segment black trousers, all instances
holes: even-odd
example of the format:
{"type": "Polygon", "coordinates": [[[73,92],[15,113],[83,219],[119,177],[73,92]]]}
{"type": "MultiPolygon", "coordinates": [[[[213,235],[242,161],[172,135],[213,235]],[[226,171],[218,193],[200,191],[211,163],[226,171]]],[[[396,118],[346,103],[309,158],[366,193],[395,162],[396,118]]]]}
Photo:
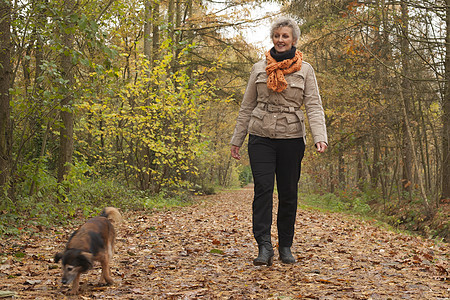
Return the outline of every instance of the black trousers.
{"type": "Polygon", "coordinates": [[[298,198],[298,182],[300,178],[301,168],[301,162],[303,158],[305,149],[305,144],[303,138],[287,139],[274,139],[250,135],[248,145],[248,150],[254,182],[254,198],[252,207],[253,211],[253,233],[255,238],[259,245],[270,240],[272,220],[273,200],[274,183],[276,178],[278,197],[278,204],[277,225],[279,246],[286,247],[291,247],[293,240],[298,198]]]}

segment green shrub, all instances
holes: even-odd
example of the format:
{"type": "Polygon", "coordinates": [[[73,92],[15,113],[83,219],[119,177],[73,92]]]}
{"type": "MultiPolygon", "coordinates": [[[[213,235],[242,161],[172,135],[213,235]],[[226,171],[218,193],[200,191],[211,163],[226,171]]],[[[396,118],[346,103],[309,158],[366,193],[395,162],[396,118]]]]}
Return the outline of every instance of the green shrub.
{"type": "Polygon", "coordinates": [[[338,195],[331,193],[327,193],[323,195],[315,194],[302,194],[300,197],[300,202],[309,206],[315,207],[321,209],[329,210],[337,212],[350,212],[359,214],[364,215],[368,214],[372,210],[368,202],[371,197],[363,195],[356,197],[351,197],[344,192],[338,195]]]}
{"type": "Polygon", "coordinates": [[[253,180],[252,173],[250,166],[243,166],[240,171],[239,174],[239,178],[240,186],[243,187],[247,186],[253,180]]]}
{"type": "Polygon", "coordinates": [[[188,199],[182,197],[178,197],[170,196],[168,193],[164,192],[160,192],[159,194],[143,197],[142,200],[143,207],[146,209],[151,209],[156,208],[156,209],[172,207],[185,206],[191,203],[188,199]]]}
{"type": "MultiPolygon", "coordinates": [[[[84,161],[76,161],[64,182],[58,183],[52,174],[44,169],[39,170],[36,178],[26,177],[23,181],[16,185],[16,199],[10,199],[5,192],[0,195],[0,235],[17,235],[25,228],[31,230],[37,226],[51,226],[55,224],[64,224],[77,217],[85,218],[98,214],[105,206],[114,206],[124,211],[129,210],[140,210],[165,207],[186,205],[190,203],[190,195],[186,192],[164,191],[156,195],[151,195],[146,191],[139,191],[128,188],[124,183],[108,178],[98,178],[84,161]],[[33,193],[29,192],[34,184],[33,193]]],[[[31,170],[36,170],[36,163],[29,163],[21,172],[32,174],[31,170]]]]}

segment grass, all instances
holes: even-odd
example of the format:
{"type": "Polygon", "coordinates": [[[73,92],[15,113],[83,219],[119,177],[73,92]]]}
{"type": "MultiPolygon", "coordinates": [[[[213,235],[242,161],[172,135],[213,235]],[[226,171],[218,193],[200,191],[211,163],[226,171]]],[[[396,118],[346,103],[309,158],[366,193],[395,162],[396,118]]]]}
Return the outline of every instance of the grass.
{"type": "Polygon", "coordinates": [[[177,194],[165,192],[153,194],[143,191],[132,190],[113,180],[86,179],[80,184],[73,184],[67,189],[56,183],[47,187],[32,195],[18,193],[16,199],[12,200],[4,196],[0,196],[0,236],[5,235],[11,236],[18,235],[25,231],[31,231],[35,232],[56,224],[66,224],[72,220],[79,218],[87,218],[99,214],[102,209],[107,206],[114,206],[124,211],[161,209],[189,205],[192,197],[186,192],[177,194]]]}
{"type": "Polygon", "coordinates": [[[439,209],[431,220],[424,218],[423,208],[419,202],[415,203],[406,203],[393,205],[387,210],[383,208],[384,204],[380,203],[381,200],[371,195],[366,195],[359,193],[349,193],[341,190],[339,193],[335,194],[328,193],[324,195],[303,193],[299,195],[299,207],[303,209],[312,209],[324,212],[336,212],[351,215],[363,220],[370,221],[377,226],[385,228],[391,231],[423,236],[441,242],[448,242],[449,232],[449,227],[448,214],[442,214],[439,209]],[[447,220],[443,220],[441,214],[445,216],[447,220]]]}

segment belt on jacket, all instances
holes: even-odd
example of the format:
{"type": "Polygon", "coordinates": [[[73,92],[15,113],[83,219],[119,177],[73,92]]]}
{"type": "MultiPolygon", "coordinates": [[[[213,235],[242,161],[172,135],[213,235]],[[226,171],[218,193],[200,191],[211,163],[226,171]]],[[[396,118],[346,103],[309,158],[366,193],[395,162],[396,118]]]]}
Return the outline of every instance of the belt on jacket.
{"type": "Polygon", "coordinates": [[[258,103],[257,107],[264,110],[268,112],[294,112],[300,110],[300,107],[284,106],[276,105],[265,103],[259,102],[261,103],[258,103]]]}

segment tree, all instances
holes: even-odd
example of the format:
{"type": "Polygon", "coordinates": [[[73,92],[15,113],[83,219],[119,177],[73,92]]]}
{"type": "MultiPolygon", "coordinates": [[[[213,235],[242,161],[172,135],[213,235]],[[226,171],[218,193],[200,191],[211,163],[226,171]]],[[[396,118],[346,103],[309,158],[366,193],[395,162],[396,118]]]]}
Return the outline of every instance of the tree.
{"type": "Polygon", "coordinates": [[[442,100],[442,106],[443,110],[442,119],[443,125],[442,148],[442,190],[441,199],[450,199],[450,0],[445,0],[445,17],[446,25],[445,48],[445,89],[444,96],[442,100]]]}
{"type": "Polygon", "coordinates": [[[11,73],[10,54],[11,44],[10,39],[10,30],[11,2],[4,0],[6,1],[0,1],[0,187],[4,187],[8,183],[10,174],[11,152],[12,136],[12,131],[10,119],[11,108],[10,107],[10,94],[9,92],[11,79],[10,77],[11,73]]]}
{"type": "Polygon", "coordinates": [[[405,1],[401,1],[401,15],[397,24],[398,32],[398,36],[400,41],[401,59],[401,75],[399,89],[401,89],[402,95],[401,103],[402,111],[405,112],[402,119],[402,125],[401,130],[402,138],[401,142],[402,148],[403,169],[402,180],[404,189],[410,192],[412,191],[412,187],[415,183],[413,177],[413,165],[414,163],[412,159],[414,150],[412,146],[411,141],[408,134],[407,134],[410,129],[409,119],[411,115],[411,88],[409,79],[410,75],[410,68],[409,68],[411,56],[410,57],[409,40],[409,22],[410,22],[407,5],[405,1]]]}
{"type": "MultiPolygon", "coordinates": [[[[186,115],[180,120],[164,109],[154,110],[147,108],[163,98],[179,105],[184,98],[201,107],[199,115],[192,115],[195,141],[209,145],[208,156],[209,160],[189,157],[189,163],[193,170],[200,166],[207,174],[202,181],[216,182],[214,159],[228,143],[227,129],[233,121],[229,113],[234,107],[216,100],[227,101],[232,94],[241,95],[251,63],[257,59],[257,55],[242,40],[224,37],[221,30],[236,25],[227,15],[219,16],[211,11],[206,19],[204,3],[172,0],[88,1],[81,6],[72,1],[48,0],[35,0],[28,5],[13,7],[12,42],[11,113],[15,126],[10,130],[15,142],[11,146],[13,183],[19,193],[26,191],[27,196],[39,197],[45,185],[41,179],[55,180],[69,187],[71,177],[80,162],[85,162],[94,169],[99,176],[111,176],[144,190],[155,191],[159,183],[169,186],[171,182],[198,182],[200,176],[185,171],[176,173],[176,161],[169,157],[162,164],[156,155],[166,151],[139,139],[139,134],[134,138],[121,134],[117,128],[125,130],[155,130],[149,136],[159,135],[164,138],[172,133],[181,140],[191,118],[186,115]],[[129,107],[131,113],[141,115],[141,108],[152,114],[148,125],[138,118],[124,117],[114,119],[109,113],[126,112],[129,107]],[[221,122],[221,136],[211,137],[214,126],[206,127],[205,122],[221,122]],[[172,55],[164,73],[159,69],[167,55],[172,55]],[[170,94],[163,90],[171,79],[174,91],[170,94]],[[157,80],[150,80],[155,67],[162,77],[157,80]],[[217,61],[225,52],[226,63],[218,68],[217,61]],[[199,96],[197,88],[204,91],[207,85],[212,93],[199,96]],[[142,66],[147,67],[148,75],[142,75],[142,66]],[[141,60],[142,53],[150,65],[141,60]],[[224,108],[218,115],[212,111],[224,108]],[[202,81],[203,87],[194,86],[202,81]],[[123,94],[132,90],[134,94],[123,94]],[[207,107],[208,116],[203,115],[207,107]]],[[[221,162],[221,182],[227,181],[223,174],[230,174],[231,164],[227,161],[221,162]]],[[[184,147],[184,142],[164,141],[173,153],[172,146],[184,147]]]]}
{"type": "Polygon", "coordinates": [[[70,164],[72,163],[73,147],[74,118],[73,111],[73,97],[72,90],[74,83],[74,66],[72,62],[72,50],[74,46],[74,38],[71,29],[73,25],[69,18],[73,13],[73,9],[75,5],[73,0],[66,0],[64,4],[65,15],[63,19],[61,38],[63,50],[60,57],[61,74],[64,81],[62,89],[64,93],[60,102],[60,115],[62,123],[60,129],[60,143],[58,169],[58,182],[62,182],[70,169],[70,164]]]}
{"type": "MultiPolygon", "coordinates": [[[[298,18],[303,33],[300,47],[305,53],[305,59],[313,62],[320,80],[322,74],[325,81],[320,82],[328,120],[332,146],[344,147],[345,153],[333,152],[331,166],[339,166],[344,160],[347,170],[346,185],[353,185],[362,173],[370,174],[373,190],[381,189],[384,200],[405,199],[405,189],[411,197],[420,197],[428,208],[428,199],[436,199],[448,180],[448,130],[446,109],[449,73],[444,64],[444,54],[447,47],[444,36],[438,27],[439,19],[444,20],[446,6],[443,1],[435,3],[412,0],[392,1],[379,0],[373,1],[331,0],[299,1],[290,2],[289,12],[298,18]],[[356,155],[357,159],[352,156],[354,152],[358,153],[363,149],[364,156],[356,155]]],[[[335,169],[329,176],[339,176],[335,169]]],[[[342,175],[338,180],[345,180],[342,175]]]]}
{"type": "Polygon", "coordinates": [[[151,40],[152,24],[151,15],[152,9],[151,0],[145,0],[144,3],[145,8],[144,13],[143,37],[144,41],[143,42],[144,46],[143,48],[143,52],[147,59],[150,61],[152,56],[151,53],[151,40]]]}

